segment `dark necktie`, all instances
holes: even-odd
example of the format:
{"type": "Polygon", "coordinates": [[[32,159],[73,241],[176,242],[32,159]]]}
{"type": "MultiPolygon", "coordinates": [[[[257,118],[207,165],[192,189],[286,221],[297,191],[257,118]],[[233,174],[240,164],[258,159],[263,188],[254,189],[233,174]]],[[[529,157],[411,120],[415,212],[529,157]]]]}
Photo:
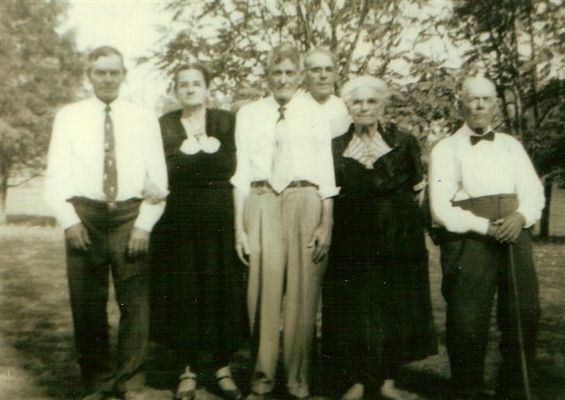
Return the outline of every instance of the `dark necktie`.
{"type": "Polygon", "coordinates": [[[284,114],[286,110],[286,107],[283,105],[282,104],[279,108],[279,117],[277,121],[278,122],[283,121],[281,120],[285,119],[285,115],[284,114]]]}
{"type": "Polygon", "coordinates": [[[104,193],[106,197],[106,201],[111,205],[115,202],[117,195],[117,170],[115,150],[115,142],[112,119],[110,114],[111,110],[110,106],[108,104],[105,109],[104,136],[104,165],[103,188],[104,193]]]}
{"type": "Polygon", "coordinates": [[[494,141],[495,134],[495,130],[491,130],[485,134],[481,135],[474,135],[470,136],[470,140],[472,145],[475,145],[481,141],[481,140],[494,141]]]}

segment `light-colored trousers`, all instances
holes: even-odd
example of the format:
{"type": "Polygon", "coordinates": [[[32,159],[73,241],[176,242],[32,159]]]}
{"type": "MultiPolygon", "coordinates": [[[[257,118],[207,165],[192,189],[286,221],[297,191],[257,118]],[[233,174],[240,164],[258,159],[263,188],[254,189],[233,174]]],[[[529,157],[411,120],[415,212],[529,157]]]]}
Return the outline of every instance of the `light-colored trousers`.
{"type": "Polygon", "coordinates": [[[248,309],[252,331],[258,342],[255,367],[252,379],[252,390],[257,393],[267,393],[273,390],[280,345],[281,321],[283,326],[283,357],[289,394],[299,397],[309,396],[308,380],[311,352],[322,279],[326,263],[313,263],[312,256],[315,247],[307,248],[313,233],[320,223],[322,208],[321,199],[314,187],[288,188],[278,195],[268,188],[252,188],[246,203],[244,221],[250,244],[250,270],[248,286],[248,309]],[[285,299],[283,309],[283,295],[285,299]]]}

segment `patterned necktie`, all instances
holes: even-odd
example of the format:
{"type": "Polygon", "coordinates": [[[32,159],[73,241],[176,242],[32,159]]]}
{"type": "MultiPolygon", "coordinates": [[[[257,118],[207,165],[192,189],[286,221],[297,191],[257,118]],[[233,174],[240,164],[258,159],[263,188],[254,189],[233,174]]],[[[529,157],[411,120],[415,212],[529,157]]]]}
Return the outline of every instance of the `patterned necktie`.
{"type": "Polygon", "coordinates": [[[108,104],[105,109],[104,136],[104,165],[103,188],[104,193],[106,197],[106,201],[110,204],[115,202],[117,195],[117,170],[115,150],[115,142],[112,119],[110,114],[111,110],[110,106],[108,104]]]}
{"type": "Polygon", "coordinates": [[[286,128],[286,121],[284,113],[287,109],[283,104],[279,108],[279,117],[275,129],[275,147],[272,166],[271,177],[269,180],[270,185],[277,193],[281,193],[291,182],[293,178],[292,167],[292,152],[291,145],[286,128]]]}
{"type": "Polygon", "coordinates": [[[481,140],[494,141],[495,133],[494,129],[482,135],[474,135],[470,136],[470,140],[472,145],[475,145],[481,141],[481,140]]]}

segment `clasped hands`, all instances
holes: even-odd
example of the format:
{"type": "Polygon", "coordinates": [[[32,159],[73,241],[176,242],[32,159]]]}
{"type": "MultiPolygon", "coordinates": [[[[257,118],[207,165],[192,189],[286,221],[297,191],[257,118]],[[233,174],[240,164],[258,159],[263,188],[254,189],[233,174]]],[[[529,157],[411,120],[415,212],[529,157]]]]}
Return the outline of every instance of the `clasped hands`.
{"type": "Polygon", "coordinates": [[[498,242],[505,243],[514,243],[518,238],[521,231],[525,225],[525,218],[519,212],[515,212],[505,218],[490,222],[488,228],[487,235],[495,238],[498,242]]]}
{"type": "MultiPolygon", "coordinates": [[[[331,225],[325,224],[320,224],[313,233],[310,241],[307,246],[309,248],[315,247],[312,256],[313,263],[318,263],[325,258],[330,248],[332,229],[331,225]]],[[[236,251],[239,258],[246,266],[249,266],[249,261],[250,249],[248,235],[243,231],[238,231],[236,234],[236,251]]]]}
{"type": "MultiPolygon", "coordinates": [[[[82,223],[78,223],[73,225],[65,230],[65,236],[68,243],[73,249],[86,251],[90,245],[91,241],[87,229],[82,223]]],[[[134,257],[142,255],[146,253],[148,249],[150,232],[147,231],[140,228],[134,227],[132,230],[129,240],[127,249],[129,257],[134,257]]]]}

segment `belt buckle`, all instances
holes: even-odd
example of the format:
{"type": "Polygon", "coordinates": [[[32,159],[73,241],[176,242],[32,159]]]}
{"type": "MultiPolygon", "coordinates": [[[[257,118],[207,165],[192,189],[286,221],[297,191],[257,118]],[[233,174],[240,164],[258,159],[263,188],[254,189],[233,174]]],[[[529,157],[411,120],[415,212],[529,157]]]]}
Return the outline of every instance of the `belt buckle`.
{"type": "Polygon", "coordinates": [[[108,201],[107,203],[107,207],[109,211],[111,211],[117,208],[117,204],[116,201],[108,201]]]}

